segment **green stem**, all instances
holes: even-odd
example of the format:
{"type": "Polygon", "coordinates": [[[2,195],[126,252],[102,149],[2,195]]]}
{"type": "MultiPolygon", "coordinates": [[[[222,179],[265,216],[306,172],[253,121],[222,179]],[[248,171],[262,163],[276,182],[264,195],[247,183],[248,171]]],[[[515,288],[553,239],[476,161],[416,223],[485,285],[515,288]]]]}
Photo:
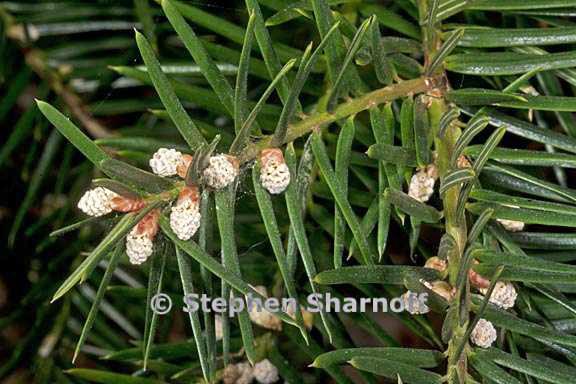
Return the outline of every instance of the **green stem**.
{"type": "MultiPolygon", "coordinates": [[[[448,346],[447,353],[448,357],[447,380],[448,384],[464,384],[467,376],[467,356],[462,351],[462,346],[467,344],[465,339],[469,318],[469,301],[470,293],[468,284],[463,284],[456,293],[451,305],[456,314],[456,320],[448,346]]],[[[442,196],[445,220],[445,230],[455,241],[456,246],[448,256],[448,277],[451,284],[455,284],[467,241],[467,227],[465,217],[458,214],[458,198],[461,192],[461,187],[455,187],[450,189],[442,196]]],[[[441,180],[450,170],[450,161],[456,141],[460,133],[460,128],[453,124],[441,139],[435,131],[435,145],[438,157],[437,163],[441,180]]],[[[428,65],[430,58],[434,56],[441,43],[437,32],[441,27],[424,25],[422,31],[425,49],[426,66],[428,65]]],[[[438,128],[441,116],[447,109],[446,103],[442,97],[433,97],[430,102],[429,113],[432,129],[438,128]]],[[[421,20],[428,15],[432,0],[419,0],[418,4],[421,20]]],[[[443,71],[440,67],[434,75],[444,77],[443,71]]],[[[433,93],[437,96],[444,92],[442,88],[433,93]]]]}
{"type": "MultiPolygon", "coordinates": [[[[468,323],[469,284],[463,284],[462,288],[465,292],[457,291],[451,305],[456,306],[457,319],[448,348],[448,384],[461,384],[465,381],[467,369],[467,361],[466,354],[458,353],[459,345],[465,342],[464,337],[468,323]]],[[[443,197],[443,202],[445,221],[445,231],[455,240],[456,248],[450,252],[448,263],[448,273],[450,284],[455,284],[467,241],[467,228],[465,217],[458,215],[458,198],[461,192],[461,187],[455,187],[447,190],[443,197]]],[[[436,138],[436,148],[438,156],[438,164],[440,179],[450,170],[450,160],[452,156],[454,145],[460,133],[460,128],[453,124],[447,131],[443,138],[436,138]]],[[[430,111],[430,115],[433,126],[437,127],[441,116],[447,108],[443,99],[434,99],[430,111]]]]}
{"type": "MultiPolygon", "coordinates": [[[[436,83],[433,78],[428,78],[422,77],[417,79],[409,80],[378,89],[365,95],[348,101],[339,105],[331,112],[322,112],[316,113],[296,123],[289,125],[287,134],[283,144],[291,142],[319,127],[339,120],[368,109],[374,106],[392,101],[398,98],[413,94],[425,92],[432,89],[436,83]]],[[[249,145],[240,157],[240,161],[244,163],[254,159],[262,149],[270,147],[272,136],[266,136],[257,143],[249,145]]]]}

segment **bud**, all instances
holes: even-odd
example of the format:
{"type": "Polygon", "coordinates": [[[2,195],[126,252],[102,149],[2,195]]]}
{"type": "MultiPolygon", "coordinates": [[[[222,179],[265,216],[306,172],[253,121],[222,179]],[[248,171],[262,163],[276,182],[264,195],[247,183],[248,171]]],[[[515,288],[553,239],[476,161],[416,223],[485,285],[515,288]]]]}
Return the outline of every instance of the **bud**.
{"type": "Polygon", "coordinates": [[[522,92],[532,96],[541,96],[541,95],[533,86],[529,85],[526,85],[519,88],[522,92]]]}
{"type": "Polygon", "coordinates": [[[110,206],[113,211],[122,212],[124,213],[129,212],[137,211],[143,208],[146,204],[144,200],[140,198],[136,198],[134,199],[121,196],[114,196],[110,201],[110,206]]]}
{"type": "MultiPolygon", "coordinates": [[[[469,280],[472,285],[473,286],[479,289],[484,289],[489,287],[490,285],[490,280],[487,279],[483,277],[471,268],[470,268],[468,272],[468,274],[469,280]]],[[[473,264],[475,265],[479,264],[478,260],[473,260],[473,264]]]]}
{"type": "Polygon", "coordinates": [[[277,148],[263,149],[260,154],[260,162],[261,166],[260,173],[260,181],[263,187],[272,194],[277,194],[281,193],[286,189],[290,182],[290,174],[289,169],[284,159],[282,151],[277,148]]]}
{"type": "Polygon", "coordinates": [[[424,169],[427,175],[435,180],[437,180],[439,176],[439,170],[436,164],[437,164],[438,156],[437,152],[434,151],[432,155],[432,161],[430,164],[426,165],[424,169]]]}
{"type": "MultiPolygon", "coordinates": [[[[313,314],[301,307],[300,310],[301,310],[302,318],[304,325],[307,329],[311,329],[313,326],[314,322],[314,318],[313,314]]],[[[286,308],[286,312],[292,319],[296,320],[296,309],[294,306],[290,305],[286,308]]]]}
{"type": "Polygon", "coordinates": [[[424,266],[426,268],[437,270],[438,272],[442,273],[446,271],[447,265],[446,261],[436,256],[429,258],[426,262],[424,266]]]}
{"type": "Polygon", "coordinates": [[[422,280],[422,284],[435,293],[442,297],[449,302],[453,299],[455,291],[453,287],[451,287],[446,281],[438,280],[431,283],[422,280]]]}
{"type": "Polygon", "coordinates": [[[255,364],[253,371],[253,374],[256,381],[262,384],[271,384],[279,380],[278,369],[267,359],[265,359],[255,364]]]}
{"type": "Polygon", "coordinates": [[[160,214],[160,209],[155,209],[148,213],[131,231],[127,236],[126,241],[126,252],[131,263],[137,265],[141,264],[147,260],[153,253],[153,241],[158,231],[158,221],[160,214]]]}
{"type": "Polygon", "coordinates": [[[427,202],[434,193],[434,188],[435,182],[438,177],[438,170],[435,164],[430,164],[425,167],[419,170],[413,175],[410,181],[408,192],[408,195],[417,200],[421,202],[427,202]]]}
{"type": "Polygon", "coordinates": [[[118,196],[115,192],[103,187],[96,187],[96,188],[86,191],[79,201],[77,207],[86,214],[93,217],[99,217],[112,212],[111,201],[114,197],[118,196]]]}
{"type": "Polygon", "coordinates": [[[259,286],[251,286],[253,289],[261,295],[265,297],[269,297],[268,296],[267,288],[266,287],[262,285],[257,285],[259,286]]]}
{"type": "Polygon", "coordinates": [[[413,315],[417,315],[424,314],[428,313],[430,310],[426,304],[420,300],[420,296],[419,293],[408,290],[401,297],[404,304],[404,307],[406,311],[413,315]]]}
{"type": "Polygon", "coordinates": [[[470,162],[466,156],[462,155],[458,157],[457,162],[457,167],[460,168],[471,168],[472,166],[470,162]]]}
{"type": "Polygon", "coordinates": [[[199,194],[197,186],[189,186],[183,188],[180,193],[176,204],[172,207],[170,215],[170,224],[171,228],[175,233],[179,239],[185,241],[190,239],[195,234],[199,227],[201,216],[199,206],[199,194]]]}
{"type": "Polygon", "coordinates": [[[182,159],[182,153],[174,149],[161,148],[156,152],[155,152],[152,158],[149,162],[149,164],[154,174],[165,177],[168,176],[173,176],[177,174],[177,168],[180,163],[182,159]]]}
{"type": "MultiPolygon", "coordinates": [[[[263,308],[256,305],[253,305],[248,308],[251,321],[261,327],[272,330],[278,331],[282,331],[282,324],[281,320],[263,308]]],[[[263,296],[266,297],[268,296],[266,287],[261,286],[252,287],[263,296]]]]}
{"type": "Polygon", "coordinates": [[[252,366],[247,362],[240,362],[242,363],[228,365],[224,370],[222,379],[224,384],[250,384],[254,379],[252,366]]]}
{"type": "Polygon", "coordinates": [[[497,223],[498,222],[503,226],[505,230],[512,232],[519,232],[524,230],[525,224],[524,222],[513,220],[501,219],[497,219],[497,223]]]}
{"type": "MultiPolygon", "coordinates": [[[[502,308],[507,309],[514,307],[517,296],[517,293],[514,287],[511,283],[507,282],[498,281],[495,285],[494,289],[490,297],[489,301],[494,304],[502,308]]],[[[488,288],[484,289],[480,289],[480,291],[483,295],[487,294],[488,288]]]]}
{"type": "Polygon", "coordinates": [[[229,155],[222,154],[210,157],[208,167],[203,172],[203,180],[207,185],[216,190],[224,188],[233,182],[239,173],[239,161],[234,157],[229,155]]]}
{"type": "Polygon", "coordinates": [[[497,333],[492,323],[484,319],[480,319],[473,330],[470,336],[471,341],[476,345],[483,348],[488,348],[496,341],[497,337],[497,333]]]}
{"type": "Polygon", "coordinates": [[[192,162],[193,158],[192,156],[187,154],[183,154],[179,163],[176,169],[176,171],[178,176],[184,179],[186,176],[189,168],[192,162]]]}

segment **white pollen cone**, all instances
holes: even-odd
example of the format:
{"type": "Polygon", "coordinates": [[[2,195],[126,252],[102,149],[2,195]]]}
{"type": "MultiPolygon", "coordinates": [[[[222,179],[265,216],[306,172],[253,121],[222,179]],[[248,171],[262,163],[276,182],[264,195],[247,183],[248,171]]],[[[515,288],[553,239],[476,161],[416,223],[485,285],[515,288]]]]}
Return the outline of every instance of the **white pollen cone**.
{"type": "Polygon", "coordinates": [[[223,384],[251,384],[254,378],[253,369],[249,362],[242,362],[237,364],[230,364],[226,366],[223,372],[222,379],[223,384]]]}
{"type": "Polygon", "coordinates": [[[256,363],[253,369],[253,373],[254,377],[258,383],[265,384],[270,384],[274,383],[279,380],[278,369],[267,359],[265,359],[257,363],[256,363]]]}
{"type": "Polygon", "coordinates": [[[238,159],[233,156],[224,154],[220,154],[215,156],[210,157],[208,167],[203,170],[202,175],[203,180],[207,185],[216,190],[222,189],[232,183],[239,174],[239,164],[238,159]]]}
{"type": "Polygon", "coordinates": [[[199,203],[200,194],[196,185],[193,186],[185,186],[180,192],[176,203],[172,206],[170,216],[170,226],[180,240],[186,241],[193,237],[200,226],[200,221],[201,217],[199,203]]]}
{"type": "Polygon", "coordinates": [[[182,160],[182,153],[174,149],[170,148],[161,148],[155,152],[149,162],[150,167],[155,174],[165,177],[169,176],[173,176],[177,174],[177,168],[182,160]]]}
{"type": "Polygon", "coordinates": [[[147,214],[131,231],[126,238],[126,252],[131,263],[137,265],[144,263],[153,253],[153,241],[158,231],[159,226],[158,222],[160,214],[160,209],[154,209],[147,214]]]}
{"type": "Polygon", "coordinates": [[[495,328],[492,323],[484,319],[480,319],[473,330],[470,336],[470,340],[476,345],[482,348],[488,348],[496,341],[497,337],[497,333],[495,328]]]}
{"type": "Polygon", "coordinates": [[[290,182],[290,171],[284,159],[282,151],[278,148],[269,148],[261,151],[259,159],[260,161],[260,181],[263,187],[271,194],[280,194],[287,188],[290,182]]]}
{"type": "MultiPolygon", "coordinates": [[[[498,281],[495,285],[492,293],[488,301],[504,309],[509,309],[514,307],[517,296],[517,293],[514,287],[510,282],[506,282],[498,281]]],[[[480,289],[480,291],[483,295],[487,294],[488,289],[480,289]]]]}
{"type": "Polygon", "coordinates": [[[425,303],[420,300],[420,295],[416,292],[408,290],[401,297],[404,304],[404,307],[406,311],[413,315],[417,315],[424,314],[428,313],[430,311],[429,307],[425,303]]]}
{"type": "Polygon", "coordinates": [[[102,216],[112,212],[111,200],[119,195],[114,192],[104,187],[96,187],[85,192],[76,206],[83,212],[89,216],[96,217],[102,216]]]}
{"type": "Polygon", "coordinates": [[[438,176],[438,170],[436,165],[432,163],[414,173],[410,181],[408,191],[409,196],[421,202],[427,202],[434,193],[434,186],[438,176]]]}

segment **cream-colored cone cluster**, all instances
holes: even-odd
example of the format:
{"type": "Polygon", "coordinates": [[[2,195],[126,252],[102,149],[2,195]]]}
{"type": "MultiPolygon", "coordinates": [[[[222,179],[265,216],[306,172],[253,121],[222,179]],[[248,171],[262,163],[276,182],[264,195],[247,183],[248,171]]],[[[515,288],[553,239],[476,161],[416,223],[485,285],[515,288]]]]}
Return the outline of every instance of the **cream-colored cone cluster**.
{"type": "Polygon", "coordinates": [[[421,202],[426,202],[430,199],[434,192],[434,186],[438,176],[438,170],[436,165],[432,163],[416,172],[411,178],[408,189],[408,195],[413,198],[421,202]]]}
{"type": "MultiPolygon", "coordinates": [[[[104,187],[97,187],[87,191],[78,202],[78,208],[90,216],[96,217],[104,215],[114,211],[125,213],[139,211],[147,205],[143,198],[124,197],[104,187]]],[[[158,226],[159,210],[153,210],[146,215],[140,222],[133,227],[126,237],[126,252],[132,264],[141,264],[147,260],[153,252],[153,240],[158,230],[158,226]]]]}
{"type": "Polygon", "coordinates": [[[222,154],[210,157],[208,167],[205,168],[202,173],[203,180],[207,185],[216,190],[224,188],[231,184],[239,174],[239,164],[237,159],[233,156],[222,154]]]}
{"type": "MultiPolygon", "coordinates": [[[[224,188],[232,183],[239,174],[239,163],[237,158],[233,156],[225,154],[220,154],[212,156],[208,159],[208,166],[202,170],[202,180],[205,184],[213,189],[218,190],[224,188]]],[[[155,174],[165,177],[173,176],[177,175],[182,178],[185,178],[193,159],[191,155],[184,154],[172,148],[161,148],[155,152],[149,162],[150,167],[155,174]]]]}
{"type": "Polygon", "coordinates": [[[222,380],[224,384],[251,384],[254,380],[261,384],[271,384],[277,382],[279,379],[279,375],[278,370],[267,358],[257,363],[253,367],[247,362],[243,362],[228,365],[224,370],[222,380]]]}
{"type": "Polygon", "coordinates": [[[411,314],[414,315],[426,314],[430,311],[429,307],[422,301],[421,301],[418,292],[406,291],[401,297],[404,304],[404,309],[411,314]]]}
{"type": "Polygon", "coordinates": [[[235,364],[229,364],[224,370],[222,380],[224,384],[251,384],[254,378],[252,366],[247,362],[242,362],[235,364]]]}
{"type": "Polygon", "coordinates": [[[201,217],[199,203],[199,194],[197,186],[189,186],[184,188],[183,188],[176,203],[172,207],[170,215],[170,224],[171,228],[175,233],[179,239],[185,241],[190,239],[196,232],[200,226],[200,221],[201,217]]]}
{"type": "Polygon", "coordinates": [[[495,328],[492,323],[484,319],[480,319],[473,330],[470,336],[471,341],[476,345],[483,348],[488,348],[496,341],[497,337],[497,333],[495,328]]]}
{"type": "Polygon", "coordinates": [[[256,363],[253,369],[253,374],[256,381],[262,384],[270,384],[274,383],[279,380],[278,369],[267,359],[265,359],[257,363],[256,363]]]}
{"type": "Polygon", "coordinates": [[[113,198],[118,196],[115,192],[103,187],[96,187],[85,192],[79,201],[77,207],[83,212],[89,216],[96,217],[103,216],[113,211],[111,203],[113,198]]]}
{"type": "MultiPolygon", "coordinates": [[[[517,293],[514,287],[511,283],[507,282],[498,281],[495,285],[494,289],[490,297],[489,301],[494,304],[504,309],[509,309],[514,307],[517,296],[517,293]]],[[[488,289],[480,289],[480,292],[486,296],[488,289]]]]}
{"type": "Polygon", "coordinates": [[[158,231],[158,220],[161,212],[157,209],[148,213],[131,231],[126,238],[126,254],[128,255],[130,263],[137,265],[144,263],[153,253],[153,241],[158,231]]]}
{"type": "Polygon", "coordinates": [[[262,151],[260,155],[260,181],[263,187],[271,194],[280,194],[287,188],[290,182],[290,171],[284,159],[282,151],[277,148],[270,148],[262,151]]]}
{"type": "Polygon", "coordinates": [[[149,160],[149,164],[153,172],[158,175],[164,177],[173,176],[177,174],[177,169],[182,160],[182,153],[174,149],[170,148],[161,148],[154,153],[152,158],[149,160]]]}
{"type": "Polygon", "coordinates": [[[139,265],[143,263],[152,255],[153,251],[153,242],[151,238],[144,233],[139,233],[134,227],[126,239],[126,252],[129,258],[130,263],[135,265],[139,265]]]}

